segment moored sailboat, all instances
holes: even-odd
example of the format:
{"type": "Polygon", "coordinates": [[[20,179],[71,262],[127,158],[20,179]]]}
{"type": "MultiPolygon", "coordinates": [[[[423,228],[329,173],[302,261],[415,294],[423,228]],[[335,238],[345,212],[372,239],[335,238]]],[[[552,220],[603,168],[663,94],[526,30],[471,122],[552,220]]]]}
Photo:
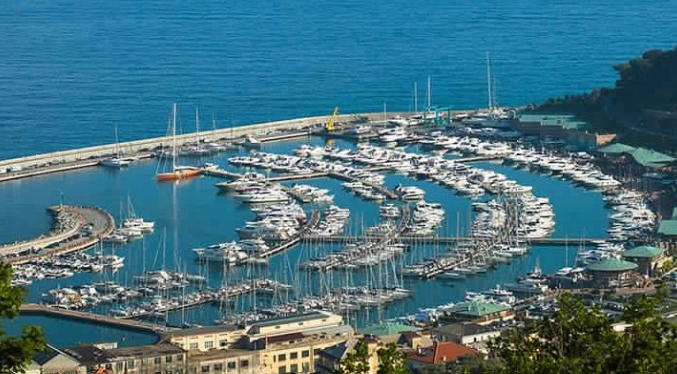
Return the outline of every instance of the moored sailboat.
{"type": "Polygon", "coordinates": [[[162,173],[157,173],[156,177],[158,181],[172,181],[185,179],[193,177],[199,175],[200,171],[198,168],[186,166],[176,166],[176,111],[177,107],[175,102],[173,107],[172,130],[172,167],[171,171],[162,173]]]}

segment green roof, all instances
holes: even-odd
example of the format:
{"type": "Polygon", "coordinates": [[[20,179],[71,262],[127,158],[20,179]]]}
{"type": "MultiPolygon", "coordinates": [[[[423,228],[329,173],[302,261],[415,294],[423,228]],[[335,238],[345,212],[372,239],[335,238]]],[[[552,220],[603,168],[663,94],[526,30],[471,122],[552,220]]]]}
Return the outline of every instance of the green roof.
{"type": "Polygon", "coordinates": [[[658,168],[665,166],[664,164],[670,163],[675,161],[675,158],[665,154],[652,150],[644,148],[636,148],[636,149],[628,153],[634,158],[636,162],[643,166],[649,167],[658,168]]]}
{"type": "Polygon", "coordinates": [[[662,220],[659,228],[657,233],[668,236],[677,236],[677,219],[674,219],[670,220],[662,220]]]}
{"type": "Polygon", "coordinates": [[[629,153],[635,150],[635,148],[631,146],[620,143],[615,143],[603,147],[598,149],[599,152],[607,154],[614,154],[629,153]]]}
{"type": "Polygon", "coordinates": [[[366,335],[370,335],[379,337],[382,336],[393,335],[398,334],[403,332],[416,331],[420,331],[420,328],[417,327],[396,322],[386,322],[381,324],[365,326],[365,327],[358,330],[359,333],[366,335]]]}
{"type": "Polygon", "coordinates": [[[560,126],[566,129],[584,129],[588,127],[588,123],[580,120],[573,115],[569,114],[521,114],[519,117],[520,122],[539,122],[543,126],[560,126]]]}
{"type": "Polygon", "coordinates": [[[627,250],[623,252],[623,258],[654,258],[663,253],[665,250],[657,247],[651,246],[640,246],[627,250]]]}
{"type": "Polygon", "coordinates": [[[508,306],[495,304],[493,303],[487,303],[472,301],[474,302],[460,303],[448,310],[453,314],[468,316],[473,317],[480,317],[512,309],[508,306]]]}
{"type": "Polygon", "coordinates": [[[588,270],[602,272],[621,272],[626,271],[633,270],[639,266],[634,263],[622,260],[615,258],[610,258],[601,261],[597,263],[586,266],[588,270]]]}

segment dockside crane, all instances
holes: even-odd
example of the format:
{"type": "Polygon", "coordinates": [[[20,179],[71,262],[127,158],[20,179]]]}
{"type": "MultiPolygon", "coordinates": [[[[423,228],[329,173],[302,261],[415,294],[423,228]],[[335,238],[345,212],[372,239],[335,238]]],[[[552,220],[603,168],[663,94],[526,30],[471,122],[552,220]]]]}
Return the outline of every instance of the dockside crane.
{"type": "Polygon", "coordinates": [[[328,121],[325,125],[325,131],[329,132],[336,131],[336,119],[338,112],[339,107],[337,105],[328,121]]]}

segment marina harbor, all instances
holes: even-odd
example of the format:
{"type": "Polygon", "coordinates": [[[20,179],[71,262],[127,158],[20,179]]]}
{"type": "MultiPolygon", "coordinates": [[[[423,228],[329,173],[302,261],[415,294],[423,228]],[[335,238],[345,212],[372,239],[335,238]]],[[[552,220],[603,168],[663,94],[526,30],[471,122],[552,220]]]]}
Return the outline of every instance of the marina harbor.
{"type": "MultiPolygon", "coordinates": [[[[51,231],[35,239],[0,246],[4,260],[15,265],[13,285],[30,286],[29,301],[22,311],[55,315],[152,332],[199,325],[242,324],[314,311],[336,312],[360,326],[388,317],[410,322],[431,317],[465,302],[479,302],[519,309],[530,308],[563,287],[590,287],[601,282],[637,282],[639,277],[597,278],[595,266],[620,259],[630,248],[655,243],[656,216],[641,193],[629,190],[583,155],[544,145],[503,139],[494,135],[512,120],[506,111],[503,117],[458,111],[443,126],[412,113],[399,113],[387,120],[375,113],[309,118],[223,130],[200,132],[4,161],[3,183],[18,183],[13,179],[54,178],[44,175],[82,167],[80,178],[103,178],[121,188],[99,208],[80,207],[69,203],[49,208],[53,218],[51,231]],[[578,196],[565,202],[557,194],[578,196]],[[576,217],[579,211],[589,212],[579,221],[576,217]],[[143,180],[155,172],[157,181],[143,180]],[[472,130],[481,121],[483,132],[472,130]],[[155,206],[156,194],[165,200],[155,206]],[[170,172],[161,171],[171,162],[170,172]],[[190,206],[182,203],[190,195],[190,206]]],[[[71,185],[65,195],[78,202],[79,187],[71,185]]],[[[103,186],[86,193],[84,202],[91,204],[103,186]]],[[[176,121],[169,126],[175,134],[176,121]]]]}

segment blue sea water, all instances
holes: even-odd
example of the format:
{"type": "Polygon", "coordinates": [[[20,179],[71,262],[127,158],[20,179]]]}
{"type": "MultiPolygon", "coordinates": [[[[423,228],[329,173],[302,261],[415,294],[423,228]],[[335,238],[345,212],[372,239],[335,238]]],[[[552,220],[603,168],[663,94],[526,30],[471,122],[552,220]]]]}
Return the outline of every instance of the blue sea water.
{"type": "MultiPolygon", "coordinates": [[[[194,106],[207,118],[215,115],[219,127],[329,113],[336,104],[342,112],[382,111],[385,102],[389,111],[412,109],[412,85],[417,81],[419,105],[424,102],[426,76],[432,76],[433,103],[463,109],[486,105],[486,52],[490,50],[499,105],[522,105],[555,96],[613,84],[615,76],[611,66],[653,48],[672,48],[677,34],[677,0],[622,4],[607,0],[546,2],[522,0],[512,2],[431,0],[414,3],[401,0],[367,2],[310,0],[305,2],[251,1],[117,1],[74,2],[58,0],[29,2],[5,1],[0,6],[0,159],[112,142],[116,125],[121,141],[163,135],[171,104],[179,101],[184,131],[192,131],[194,106]]],[[[0,243],[39,235],[49,229],[50,220],[44,208],[59,202],[101,206],[118,217],[129,195],[138,214],[156,222],[159,229],[144,242],[114,249],[127,258],[125,268],[111,278],[123,282],[142,269],[165,265],[197,270],[190,248],[235,238],[235,228],[254,215],[227,196],[217,194],[212,177],[177,184],[156,184],[153,176],[157,165],[152,160],[118,172],[94,168],[0,184],[0,243]]],[[[546,273],[572,262],[576,248],[535,247],[528,256],[463,283],[405,280],[405,286],[415,291],[412,299],[386,309],[385,318],[411,313],[420,308],[462,299],[465,290],[483,290],[531,269],[538,260],[546,273]]],[[[608,219],[599,194],[573,188],[564,182],[492,164],[479,164],[534,187],[535,194],[551,198],[557,219],[555,236],[574,238],[603,235],[608,219]]],[[[60,346],[124,336],[128,341],[149,342],[149,336],[92,329],[90,325],[67,324],[49,318],[23,317],[8,328],[15,333],[20,323],[40,323],[60,346]],[[77,335],[62,333],[84,326],[77,335]]],[[[441,232],[452,234],[468,225],[470,202],[434,184],[406,180],[407,184],[424,186],[429,200],[444,203],[448,218],[441,232]]],[[[354,227],[376,222],[377,208],[340,191],[336,181],[321,178],[307,183],[336,190],[336,203],[352,209],[354,227]]],[[[273,259],[265,274],[280,279],[293,280],[293,266],[315,252],[308,246],[301,246],[273,259]]],[[[36,302],[46,289],[101,280],[101,275],[80,274],[70,279],[37,282],[29,288],[29,299],[36,302]]],[[[189,321],[207,323],[222,314],[218,307],[187,311],[189,321]]],[[[288,154],[300,141],[267,145],[266,150],[288,154]]],[[[399,261],[419,260],[440,249],[420,248],[399,261]]],[[[318,284],[318,276],[299,274],[295,280],[301,284],[318,284]]],[[[221,269],[209,269],[211,285],[222,283],[221,269]]],[[[234,308],[244,309],[263,300],[240,300],[234,308]]],[[[389,174],[385,183],[391,187],[406,178],[389,174]]],[[[247,275],[239,269],[226,277],[234,280],[247,275]]],[[[224,166],[227,154],[214,159],[224,166]]],[[[373,313],[360,321],[374,321],[373,313]]]]}
{"type": "Polygon", "coordinates": [[[466,109],[487,104],[485,54],[491,52],[498,104],[522,105],[556,96],[614,84],[615,74],[611,67],[652,48],[673,48],[677,31],[677,0],[626,2],[606,0],[545,2],[534,0],[503,1],[475,0],[377,1],[334,0],[282,1],[244,0],[168,1],[8,1],[0,3],[0,159],[115,141],[113,128],[118,125],[120,141],[163,135],[171,103],[180,102],[186,130],[191,129],[193,108],[198,105],[206,117],[214,114],[219,127],[329,113],[336,104],[342,112],[382,111],[384,101],[390,111],[411,109],[413,82],[418,82],[419,103],[424,103],[426,76],[432,76],[432,103],[466,109]]]}

